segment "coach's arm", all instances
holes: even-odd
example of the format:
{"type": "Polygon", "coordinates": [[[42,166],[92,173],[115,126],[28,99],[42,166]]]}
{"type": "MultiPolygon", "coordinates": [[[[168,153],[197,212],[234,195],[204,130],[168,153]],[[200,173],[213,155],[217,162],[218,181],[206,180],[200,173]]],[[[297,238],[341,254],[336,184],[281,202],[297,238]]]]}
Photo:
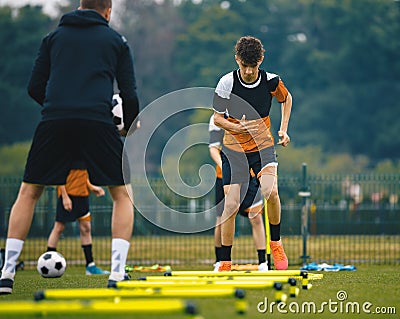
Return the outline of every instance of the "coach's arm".
{"type": "Polygon", "coordinates": [[[40,47],[39,52],[34,64],[31,76],[29,81],[28,88],[28,94],[38,103],[43,106],[44,100],[45,100],[46,88],[49,77],[50,71],[50,58],[47,44],[48,36],[43,39],[40,47]]]}
{"type": "Polygon", "coordinates": [[[120,92],[120,96],[122,100],[122,107],[124,123],[124,131],[128,133],[128,131],[132,125],[135,129],[139,127],[138,121],[139,109],[139,102],[137,93],[137,89],[133,58],[132,52],[128,44],[124,38],[117,68],[116,78],[120,92]]]}

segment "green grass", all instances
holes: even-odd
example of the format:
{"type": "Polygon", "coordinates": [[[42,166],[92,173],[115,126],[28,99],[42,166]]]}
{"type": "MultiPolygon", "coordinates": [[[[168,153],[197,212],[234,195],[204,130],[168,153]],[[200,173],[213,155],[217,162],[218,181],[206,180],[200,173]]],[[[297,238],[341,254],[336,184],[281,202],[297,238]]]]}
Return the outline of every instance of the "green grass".
{"type": "MultiPolygon", "coordinates": [[[[387,236],[349,235],[321,236],[309,236],[307,246],[307,254],[311,256],[311,261],[332,263],[336,262],[349,264],[374,263],[400,265],[400,235],[387,236]]],[[[183,265],[209,265],[214,259],[214,237],[209,235],[146,236],[133,235],[129,254],[128,264],[151,264],[155,261],[160,264],[183,265]]],[[[257,262],[257,254],[254,248],[254,241],[251,235],[242,235],[235,238],[232,256],[235,263],[257,262]]],[[[83,255],[79,237],[66,237],[61,240],[57,248],[62,253],[69,263],[74,262],[84,263],[83,255]]],[[[20,259],[26,262],[36,263],[37,258],[43,253],[47,246],[47,238],[33,238],[26,240],[20,259]]],[[[300,265],[303,246],[303,240],[301,236],[285,236],[283,240],[286,253],[290,263],[294,267],[300,265]]],[[[96,236],[93,240],[93,251],[96,263],[102,266],[110,262],[111,242],[110,237],[100,237],[96,236]]]]}
{"type": "MultiPolygon", "coordinates": [[[[198,299],[188,298],[198,306],[200,315],[205,319],[220,318],[227,318],[231,319],[240,318],[336,318],[398,318],[400,311],[400,276],[399,267],[387,266],[370,265],[360,266],[355,272],[323,272],[324,276],[322,280],[313,281],[313,288],[309,290],[301,290],[298,298],[289,298],[285,309],[290,312],[286,314],[280,313],[275,306],[271,314],[270,307],[265,314],[257,311],[257,305],[268,297],[268,305],[274,300],[275,293],[271,290],[246,290],[246,299],[248,303],[248,312],[243,315],[237,314],[234,305],[236,301],[232,298],[216,298],[198,299]],[[334,313],[326,306],[324,312],[315,314],[303,313],[294,314],[289,311],[289,303],[296,303],[301,307],[313,301],[319,309],[324,302],[338,301],[337,296],[338,291],[345,291],[348,297],[346,301],[342,302],[343,311],[334,313]],[[366,301],[373,305],[369,308],[371,312],[376,310],[376,307],[386,307],[387,312],[395,310],[396,314],[366,314],[361,309],[359,314],[346,314],[345,309],[348,302],[357,303],[362,306],[366,301]]],[[[55,288],[104,288],[107,281],[107,276],[86,276],[82,267],[70,267],[62,278],[54,279],[42,279],[35,270],[24,270],[17,273],[13,294],[8,296],[0,296],[0,318],[9,318],[8,315],[1,314],[1,304],[19,300],[33,300],[34,291],[55,288]]],[[[154,315],[133,315],[127,316],[113,315],[112,319],[127,318],[168,318],[189,318],[183,314],[156,314],[154,315]]],[[[77,318],[110,318],[110,315],[92,315],[88,316],[72,317],[77,318]]],[[[155,273],[134,273],[134,278],[155,273]]],[[[47,317],[54,318],[71,318],[71,316],[59,315],[47,317]]],[[[13,318],[34,318],[34,316],[15,316],[13,318]]],[[[283,289],[288,292],[288,286],[283,289]]],[[[157,307],[156,301],[153,307],[157,307]]]]}

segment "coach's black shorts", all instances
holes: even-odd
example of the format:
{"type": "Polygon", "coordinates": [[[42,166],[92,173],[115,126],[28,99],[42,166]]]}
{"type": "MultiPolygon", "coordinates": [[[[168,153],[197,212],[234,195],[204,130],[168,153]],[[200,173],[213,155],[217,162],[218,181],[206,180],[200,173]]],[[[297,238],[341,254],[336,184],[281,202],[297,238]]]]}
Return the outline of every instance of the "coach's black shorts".
{"type": "Polygon", "coordinates": [[[64,208],[61,197],[59,197],[57,203],[56,216],[55,220],[62,223],[73,222],[89,213],[89,197],[86,197],[70,196],[72,203],[72,210],[68,211],[64,208]]]}
{"type": "Polygon", "coordinates": [[[248,182],[250,171],[251,168],[256,176],[262,169],[268,165],[277,165],[277,157],[274,146],[270,146],[257,152],[245,153],[233,151],[224,147],[221,153],[222,165],[223,185],[238,184],[248,182]]]}
{"type": "MultiPolygon", "coordinates": [[[[238,212],[241,216],[247,217],[249,216],[246,210],[254,206],[262,205],[263,199],[260,191],[258,179],[256,177],[252,177],[248,183],[241,184],[240,195],[240,201],[241,203],[238,212]]],[[[218,217],[222,216],[223,211],[224,197],[223,183],[221,178],[217,178],[215,186],[216,204],[216,209],[218,217]]]]}
{"type": "MultiPolygon", "coordinates": [[[[27,183],[46,185],[64,185],[72,163],[76,159],[84,161],[88,171],[90,180],[94,185],[105,186],[114,186],[127,184],[130,182],[129,169],[124,169],[125,173],[126,183],[124,182],[122,162],[123,152],[123,143],[115,125],[111,124],[94,121],[78,119],[70,119],[66,120],[58,120],[44,121],[40,122],[35,132],[25,168],[23,181],[27,183]]],[[[124,161],[125,167],[129,161],[124,161]]]]}

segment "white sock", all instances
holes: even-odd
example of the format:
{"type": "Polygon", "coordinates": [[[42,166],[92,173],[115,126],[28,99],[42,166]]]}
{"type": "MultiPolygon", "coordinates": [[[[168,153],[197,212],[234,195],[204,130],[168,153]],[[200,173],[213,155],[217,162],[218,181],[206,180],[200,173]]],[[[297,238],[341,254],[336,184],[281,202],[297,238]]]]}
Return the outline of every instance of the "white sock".
{"type": "Polygon", "coordinates": [[[24,241],[22,240],[12,238],[8,238],[6,241],[5,254],[5,260],[4,265],[2,270],[2,274],[1,278],[6,278],[13,279],[15,275],[15,270],[17,261],[21,253],[23,247],[24,241]]]}
{"type": "Polygon", "coordinates": [[[120,281],[124,279],[125,271],[126,260],[130,245],[129,241],[122,239],[118,238],[114,238],[112,241],[112,248],[111,267],[111,271],[109,279],[113,280],[120,281]]]}

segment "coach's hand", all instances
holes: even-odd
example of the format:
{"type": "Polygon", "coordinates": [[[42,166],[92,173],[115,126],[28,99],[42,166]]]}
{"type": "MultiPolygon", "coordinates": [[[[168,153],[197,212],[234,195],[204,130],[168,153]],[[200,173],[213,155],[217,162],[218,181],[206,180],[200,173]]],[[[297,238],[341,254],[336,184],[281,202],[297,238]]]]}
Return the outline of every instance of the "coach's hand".
{"type": "Polygon", "coordinates": [[[280,138],[278,142],[278,145],[283,145],[281,146],[286,147],[290,142],[290,138],[288,134],[284,131],[278,131],[279,138],[280,138]]]}
{"type": "Polygon", "coordinates": [[[125,137],[128,136],[132,135],[137,129],[140,129],[141,125],[140,119],[136,118],[128,132],[124,127],[123,129],[119,131],[121,136],[125,137]]]}
{"type": "Polygon", "coordinates": [[[119,132],[122,137],[126,137],[128,132],[124,127],[123,129],[119,130],[119,132]]]}

